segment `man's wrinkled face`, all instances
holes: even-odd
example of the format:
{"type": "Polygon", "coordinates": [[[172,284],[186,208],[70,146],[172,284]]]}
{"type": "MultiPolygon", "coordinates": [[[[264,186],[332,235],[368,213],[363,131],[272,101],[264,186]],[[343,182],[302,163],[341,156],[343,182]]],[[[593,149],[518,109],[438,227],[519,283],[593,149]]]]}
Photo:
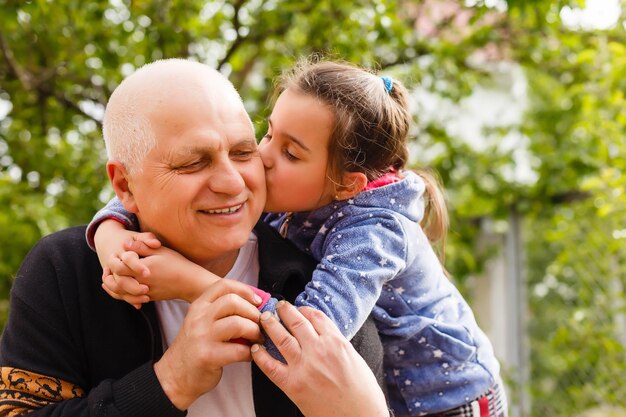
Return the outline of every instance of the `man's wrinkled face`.
{"type": "Polygon", "coordinates": [[[137,214],[143,231],[153,231],[164,244],[178,251],[196,263],[206,266],[232,255],[246,242],[263,209],[266,197],[263,165],[259,156],[252,126],[243,106],[238,98],[232,94],[218,94],[210,89],[201,88],[167,97],[167,102],[151,104],[150,120],[156,139],[156,145],[143,160],[141,171],[132,177],[129,186],[137,205],[137,214]]]}

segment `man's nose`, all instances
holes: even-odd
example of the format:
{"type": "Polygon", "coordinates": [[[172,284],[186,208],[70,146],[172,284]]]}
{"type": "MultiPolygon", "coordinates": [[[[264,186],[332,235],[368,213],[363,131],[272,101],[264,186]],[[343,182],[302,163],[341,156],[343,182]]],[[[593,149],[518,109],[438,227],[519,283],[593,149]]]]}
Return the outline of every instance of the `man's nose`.
{"type": "Polygon", "coordinates": [[[242,192],[245,188],[245,182],[241,174],[232,161],[228,160],[220,164],[216,168],[209,181],[209,187],[213,192],[218,193],[232,194],[234,195],[242,192]]]}

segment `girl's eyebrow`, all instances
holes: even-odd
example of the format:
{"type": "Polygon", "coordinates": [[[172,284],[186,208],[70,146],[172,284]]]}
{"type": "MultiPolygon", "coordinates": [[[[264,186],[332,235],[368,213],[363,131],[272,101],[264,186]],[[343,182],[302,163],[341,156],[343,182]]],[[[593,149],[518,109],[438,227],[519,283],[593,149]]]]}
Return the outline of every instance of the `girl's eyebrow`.
{"type": "MultiPolygon", "coordinates": [[[[304,150],[310,153],[311,151],[302,141],[293,136],[289,134],[285,133],[284,135],[291,141],[293,142],[304,150]]],[[[267,120],[270,127],[272,127],[271,117],[267,119],[267,120]]]]}

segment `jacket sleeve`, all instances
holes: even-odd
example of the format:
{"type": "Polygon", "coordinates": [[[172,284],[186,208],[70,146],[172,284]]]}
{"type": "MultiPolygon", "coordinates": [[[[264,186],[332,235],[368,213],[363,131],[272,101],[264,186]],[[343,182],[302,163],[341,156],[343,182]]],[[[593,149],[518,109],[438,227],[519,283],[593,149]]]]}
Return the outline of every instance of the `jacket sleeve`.
{"type": "Polygon", "coordinates": [[[75,384],[56,377],[40,374],[23,369],[6,366],[0,367],[0,416],[14,417],[26,414],[30,416],[66,416],[115,417],[148,415],[153,416],[183,416],[187,414],[176,409],[165,396],[157,380],[151,362],[118,380],[105,380],[87,393],[80,387],[75,384]],[[139,398],[137,393],[142,393],[139,398]]]}
{"type": "MultiPolygon", "coordinates": [[[[144,415],[157,416],[183,416],[187,414],[175,408],[164,393],[155,375],[152,360],[125,373],[118,369],[121,374],[115,378],[92,381],[90,360],[101,360],[101,358],[87,358],[91,353],[84,348],[85,342],[83,338],[73,306],[86,301],[79,299],[77,291],[66,290],[78,280],[88,280],[84,275],[91,272],[81,266],[82,257],[77,241],[81,243],[84,252],[88,252],[82,239],[82,229],[75,235],[71,246],[58,239],[44,238],[27,256],[18,273],[11,291],[9,315],[0,343],[0,416],[16,416],[26,414],[30,416],[56,416],[127,417],[144,415]],[[62,275],[75,275],[74,283],[61,279],[62,275]],[[78,259],[73,264],[62,261],[73,257],[78,259]]],[[[102,353],[106,356],[107,348],[103,347],[102,353]]],[[[94,318],[93,326],[100,325],[94,318]]],[[[110,344],[118,343],[111,339],[110,344]]]]}
{"type": "MultiPolygon", "coordinates": [[[[379,216],[374,218],[346,220],[347,226],[334,228],[328,231],[323,246],[323,256],[312,275],[312,279],[295,301],[295,306],[309,306],[325,313],[348,339],[352,338],[371,313],[382,291],[384,284],[406,267],[406,252],[407,238],[401,224],[392,216],[379,216]]],[[[268,302],[262,310],[271,310],[276,305],[268,302]]]]}
{"type": "Polygon", "coordinates": [[[87,227],[85,235],[88,244],[91,249],[95,251],[94,237],[98,226],[103,221],[109,219],[115,220],[123,224],[126,229],[138,231],[139,229],[139,224],[136,216],[125,209],[120,200],[116,197],[115,197],[109,201],[106,206],[99,210],[95,215],[87,227]]]}

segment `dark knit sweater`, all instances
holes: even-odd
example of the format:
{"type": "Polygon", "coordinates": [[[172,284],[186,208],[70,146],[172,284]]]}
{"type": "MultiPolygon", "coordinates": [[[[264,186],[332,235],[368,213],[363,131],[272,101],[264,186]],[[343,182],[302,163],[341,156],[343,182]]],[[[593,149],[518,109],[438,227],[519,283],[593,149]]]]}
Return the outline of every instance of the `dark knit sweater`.
{"type": "MultiPolygon", "coordinates": [[[[81,416],[134,417],[185,416],[185,412],[178,411],[165,395],[154,373],[153,363],[162,356],[161,336],[155,306],[150,302],[137,311],[129,304],[112,299],[101,288],[101,268],[95,253],[90,250],[85,241],[85,227],[74,227],[45,237],[34,247],[24,260],[11,291],[10,312],[0,345],[0,415],[12,416],[33,409],[32,416],[81,416]]],[[[259,288],[293,301],[309,280],[316,262],[299,251],[262,222],[254,228],[258,238],[260,267],[259,288]]],[[[257,416],[289,417],[301,415],[293,403],[252,364],[252,371],[254,403],[257,416]]],[[[352,342],[382,381],[382,348],[374,323],[370,319],[352,342]]]]}

